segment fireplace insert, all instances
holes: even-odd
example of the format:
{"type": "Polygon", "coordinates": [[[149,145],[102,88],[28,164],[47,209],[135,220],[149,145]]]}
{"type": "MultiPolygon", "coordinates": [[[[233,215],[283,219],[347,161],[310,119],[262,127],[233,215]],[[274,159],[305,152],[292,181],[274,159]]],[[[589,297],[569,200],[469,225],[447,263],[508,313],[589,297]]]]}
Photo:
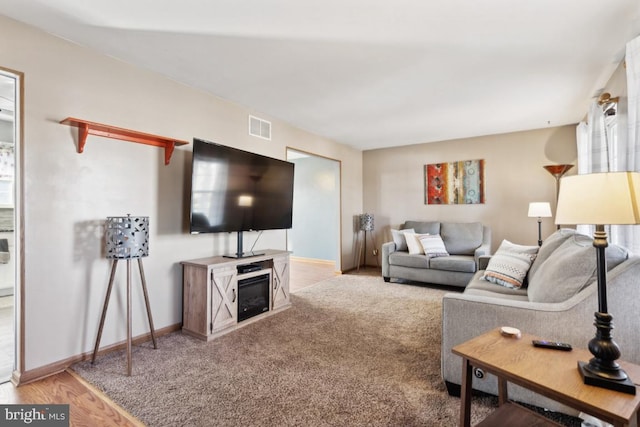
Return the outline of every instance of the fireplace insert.
{"type": "Polygon", "coordinates": [[[238,280],[238,321],[242,321],[267,311],[269,310],[269,296],[270,274],[266,273],[265,274],[249,278],[238,280]]]}

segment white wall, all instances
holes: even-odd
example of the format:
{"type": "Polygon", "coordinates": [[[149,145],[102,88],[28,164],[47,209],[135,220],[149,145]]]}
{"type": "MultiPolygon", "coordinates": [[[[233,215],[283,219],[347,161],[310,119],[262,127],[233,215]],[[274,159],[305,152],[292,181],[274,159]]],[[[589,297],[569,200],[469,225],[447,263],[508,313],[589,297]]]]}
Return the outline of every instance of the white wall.
{"type": "MultiPolygon", "coordinates": [[[[542,167],[548,164],[575,163],[577,154],[576,149],[575,125],[529,131],[464,139],[369,151],[364,151],[364,211],[375,214],[377,242],[391,241],[389,228],[398,226],[407,220],[425,220],[471,222],[478,221],[491,226],[494,252],[503,238],[521,244],[537,245],[537,219],[527,217],[528,203],[536,201],[549,201],[555,211],[555,179],[542,167]],[[485,204],[467,205],[425,205],[424,165],[428,164],[485,158],[486,200],[485,204]]],[[[552,233],[556,229],[552,218],[543,219],[543,237],[552,233]]]]}
{"type": "MultiPolygon", "coordinates": [[[[268,116],[231,103],[54,37],[0,15],[0,66],[24,73],[24,168],[25,274],[24,281],[25,321],[25,371],[42,367],[92,350],[109,275],[110,266],[103,253],[103,224],[106,217],[129,214],[150,216],[150,256],[143,260],[156,329],[181,323],[181,260],[221,254],[235,250],[235,235],[224,234],[191,236],[187,230],[191,146],[177,147],[169,166],[163,164],[163,150],[155,147],[89,136],[83,155],[76,152],[77,130],[58,123],[68,116],[185,140],[199,137],[277,158],[286,158],[286,146],[341,160],[343,165],[342,188],[342,268],[350,268],[352,261],[351,218],[362,210],[362,153],[295,128],[268,116]],[[267,141],[248,136],[247,117],[250,113],[272,121],[273,141],[267,141]]],[[[102,340],[103,347],[125,339],[124,299],[125,263],[121,262],[102,340]]],[[[148,332],[137,272],[134,268],[134,336],[148,332]]],[[[285,231],[265,232],[256,248],[286,248],[285,231]]],[[[246,239],[251,241],[255,236],[247,232],[246,239]]]]}

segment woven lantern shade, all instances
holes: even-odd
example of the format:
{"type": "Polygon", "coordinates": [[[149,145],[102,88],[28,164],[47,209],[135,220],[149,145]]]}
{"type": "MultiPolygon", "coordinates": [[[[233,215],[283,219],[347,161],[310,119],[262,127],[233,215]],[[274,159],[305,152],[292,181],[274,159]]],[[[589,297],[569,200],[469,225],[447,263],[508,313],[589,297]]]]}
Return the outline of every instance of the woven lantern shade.
{"type": "Polygon", "coordinates": [[[106,257],[109,259],[131,259],[149,256],[149,217],[133,216],[128,215],[125,217],[107,217],[105,238],[106,242],[106,257]]]}
{"type": "Polygon", "coordinates": [[[360,230],[365,231],[373,231],[374,229],[374,218],[373,214],[370,214],[366,213],[361,215],[360,216],[360,230]]]}

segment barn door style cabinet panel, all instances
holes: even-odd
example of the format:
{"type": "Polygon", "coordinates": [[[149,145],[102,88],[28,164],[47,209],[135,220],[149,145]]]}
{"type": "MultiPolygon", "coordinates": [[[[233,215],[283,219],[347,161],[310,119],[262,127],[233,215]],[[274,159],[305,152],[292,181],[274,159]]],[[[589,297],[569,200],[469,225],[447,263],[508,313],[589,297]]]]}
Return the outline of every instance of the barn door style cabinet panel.
{"type": "Polygon", "coordinates": [[[262,255],[239,259],[213,257],[182,261],[183,269],[183,331],[204,340],[209,340],[245,325],[290,307],[289,280],[289,253],[285,251],[268,250],[262,255]]]}
{"type": "Polygon", "coordinates": [[[273,261],[272,295],[272,306],[274,310],[290,306],[289,285],[289,255],[287,254],[282,255],[274,256],[273,261]]]}

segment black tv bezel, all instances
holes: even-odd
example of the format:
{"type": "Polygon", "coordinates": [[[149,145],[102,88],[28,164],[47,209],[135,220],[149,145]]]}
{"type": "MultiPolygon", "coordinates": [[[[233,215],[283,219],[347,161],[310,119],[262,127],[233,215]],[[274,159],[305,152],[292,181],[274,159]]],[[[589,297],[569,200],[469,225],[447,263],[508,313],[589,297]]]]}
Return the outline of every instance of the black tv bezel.
{"type": "MultiPolygon", "coordinates": [[[[293,224],[293,203],[294,163],[264,155],[221,144],[200,138],[194,138],[192,154],[189,196],[189,232],[192,234],[238,233],[238,253],[228,255],[235,257],[255,256],[259,254],[252,253],[242,254],[242,232],[248,231],[283,230],[290,229],[293,224]],[[259,228],[253,227],[255,220],[248,228],[232,227],[225,227],[218,229],[202,229],[202,227],[194,227],[194,211],[193,206],[194,196],[195,165],[198,160],[196,152],[201,144],[209,146],[213,146],[221,150],[233,154],[239,154],[248,158],[253,158],[262,161],[284,165],[291,169],[290,190],[286,192],[290,195],[290,211],[288,215],[289,219],[286,224],[272,224],[267,227],[259,228]]],[[[228,192],[228,187],[224,192],[228,192]]]]}

